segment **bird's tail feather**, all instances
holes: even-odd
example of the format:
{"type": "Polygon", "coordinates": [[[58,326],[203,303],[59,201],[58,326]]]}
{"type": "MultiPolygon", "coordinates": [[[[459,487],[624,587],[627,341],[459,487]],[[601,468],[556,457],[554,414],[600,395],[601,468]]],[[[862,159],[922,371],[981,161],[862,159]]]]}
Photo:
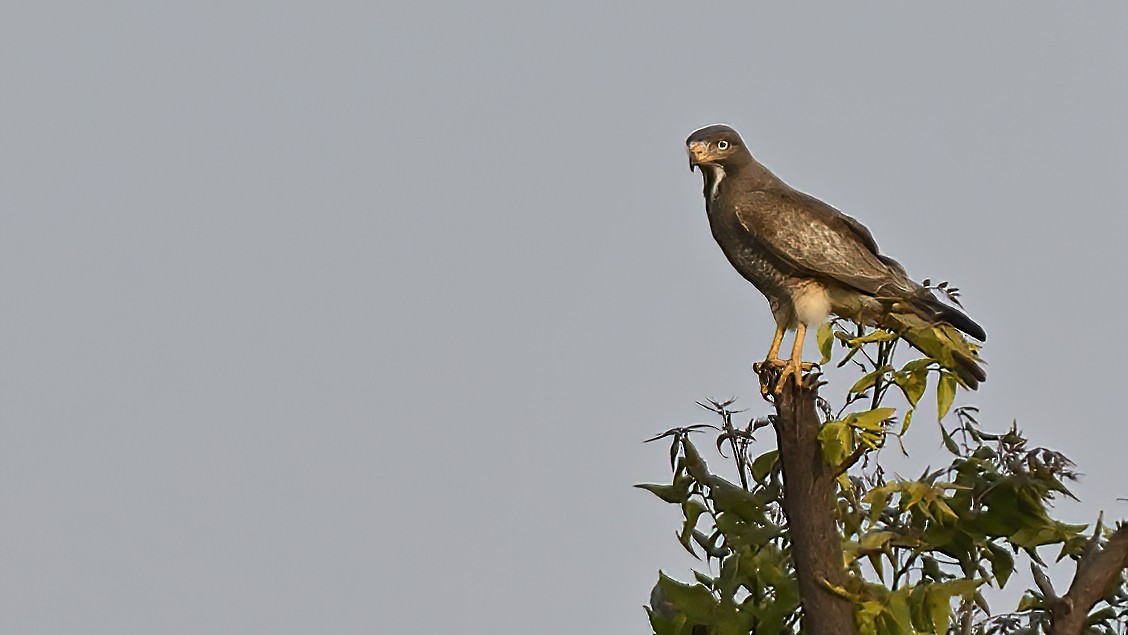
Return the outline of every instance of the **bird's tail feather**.
{"type": "Polygon", "coordinates": [[[930,323],[945,322],[980,341],[986,341],[986,334],[983,328],[961,311],[938,300],[927,291],[923,291],[920,295],[906,300],[913,311],[930,323]]]}
{"type": "MultiPolygon", "coordinates": [[[[986,380],[986,374],[978,355],[978,346],[968,341],[953,324],[947,321],[932,322],[915,313],[891,312],[886,315],[882,322],[881,326],[898,334],[915,348],[936,361],[943,367],[955,373],[963,385],[972,390],[976,389],[980,383],[986,380]]],[[[975,325],[981,333],[982,329],[975,325]]]]}

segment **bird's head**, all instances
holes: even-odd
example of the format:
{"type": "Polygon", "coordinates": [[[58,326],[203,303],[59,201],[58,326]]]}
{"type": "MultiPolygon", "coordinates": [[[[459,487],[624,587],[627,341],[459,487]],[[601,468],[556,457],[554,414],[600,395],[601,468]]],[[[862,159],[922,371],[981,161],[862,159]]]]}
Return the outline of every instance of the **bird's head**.
{"type": "Polygon", "coordinates": [[[686,144],[691,172],[695,167],[706,166],[711,166],[723,169],[729,164],[748,157],[748,151],[738,133],[731,127],[721,124],[715,124],[694,131],[686,140],[686,144]]]}

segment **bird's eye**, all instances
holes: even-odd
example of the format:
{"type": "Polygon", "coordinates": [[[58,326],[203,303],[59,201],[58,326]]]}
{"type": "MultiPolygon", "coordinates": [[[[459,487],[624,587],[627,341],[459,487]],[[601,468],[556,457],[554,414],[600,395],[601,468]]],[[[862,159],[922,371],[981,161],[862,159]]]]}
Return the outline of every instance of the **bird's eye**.
{"type": "Polygon", "coordinates": [[[726,150],[730,147],[729,141],[721,140],[717,142],[717,148],[722,151],[726,150]]]}

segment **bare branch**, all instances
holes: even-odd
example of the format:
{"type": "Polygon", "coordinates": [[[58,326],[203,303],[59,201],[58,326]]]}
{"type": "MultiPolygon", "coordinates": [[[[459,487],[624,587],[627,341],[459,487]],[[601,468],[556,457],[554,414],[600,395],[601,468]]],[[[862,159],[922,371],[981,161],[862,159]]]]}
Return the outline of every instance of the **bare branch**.
{"type": "Polygon", "coordinates": [[[803,631],[811,635],[849,635],[857,632],[854,620],[854,608],[851,602],[830,592],[822,583],[843,587],[847,575],[843,562],[841,541],[834,516],[836,491],[834,470],[822,457],[818,437],[820,423],[816,410],[816,390],[789,384],[776,401],[777,415],[774,420],[784,484],[783,508],[787,518],[793,547],[792,551],[803,611],[803,631]]]}
{"type": "Polygon", "coordinates": [[[1094,533],[1094,538],[1079,561],[1073,581],[1068,592],[1054,603],[1046,603],[1052,607],[1050,635],[1080,635],[1090,611],[1107,593],[1111,584],[1124,569],[1128,568],[1128,524],[1121,524],[1105,544],[1100,546],[1100,526],[1094,533]]]}

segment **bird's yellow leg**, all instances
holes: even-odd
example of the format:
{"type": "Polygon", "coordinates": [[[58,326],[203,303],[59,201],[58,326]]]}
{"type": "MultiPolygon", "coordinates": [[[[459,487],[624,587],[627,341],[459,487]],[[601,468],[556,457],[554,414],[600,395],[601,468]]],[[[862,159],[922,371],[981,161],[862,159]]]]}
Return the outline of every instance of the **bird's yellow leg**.
{"type": "Polygon", "coordinates": [[[779,359],[779,345],[783,344],[783,335],[788,328],[780,324],[776,324],[776,335],[772,339],[772,346],[768,351],[768,355],[766,360],[752,364],[752,372],[755,372],[760,378],[760,397],[768,397],[768,382],[772,381],[770,374],[765,371],[782,369],[787,362],[779,359]]]}
{"type": "Polygon", "coordinates": [[[777,323],[776,329],[772,343],[766,358],[763,362],[760,362],[753,365],[753,369],[756,374],[760,376],[760,388],[762,397],[766,397],[769,392],[769,385],[770,379],[763,373],[768,370],[779,370],[788,363],[779,358],[779,350],[782,344],[786,329],[785,325],[777,323]]]}
{"type": "Polygon", "coordinates": [[[769,367],[781,367],[783,364],[778,355],[785,333],[785,326],[777,324],[773,340],[765,361],[761,363],[754,364],[753,368],[755,372],[759,373],[762,368],[769,367]]]}
{"type": "Polygon", "coordinates": [[[806,325],[800,322],[797,327],[792,353],[791,359],[786,362],[782,369],[774,390],[775,394],[781,393],[788,377],[793,376],[797,386],[802,387],[803,371],[812,369],[815,365],[811,363],[802,363],[802,351],[805,337],[806,325]]]}

